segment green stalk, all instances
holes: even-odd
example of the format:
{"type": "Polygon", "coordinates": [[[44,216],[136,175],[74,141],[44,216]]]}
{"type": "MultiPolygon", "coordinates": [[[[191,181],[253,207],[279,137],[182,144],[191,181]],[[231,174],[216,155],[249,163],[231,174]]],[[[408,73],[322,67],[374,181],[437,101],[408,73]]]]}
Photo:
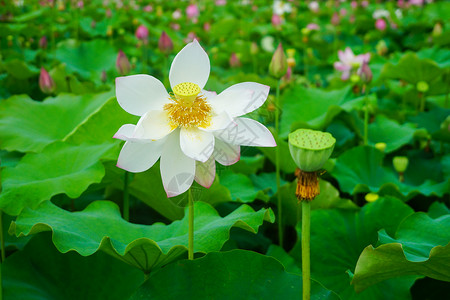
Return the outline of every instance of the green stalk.
{"type": "Polygon", "coordinates": [[[304,65],[304,75],[306,80],[308,81],[308,63],[307,52],[307,48],[305,48],[304,53],[303,61],[304,65]]]}
{"type": "Polygon", "coordinates": [[[0,209],[0,237],[1,255],[1,262],[4,262],[6,256],[5,253],[5,243],[3,233],[3,223],[2,221],[3,213],[0,209]]]}
{"type": "Polygon", "coordinates": [[[364,92],[366,90],[366,86],[365,85],[363,86],[364,100],[364,105],[365,109],[364,114],[364,145],[368,145],[368,132],[369,114],[369,105],[368,101],[367,92],[364,92]]]}
{"type": "MultiPolygon", "coordinates": [[[[277,196],[278,219],[278,225],[279,245],[283,248],[283,234],[282,213],[282,201],[280,191],[280,185],[281,187],[280,178],[280,158],[279,147],[275,147],[276,163],[275,161],[276,171],[277,196]]],[[[277,136],[279,131],[279,105],[280,87],[281,79],[279,79],[277,83],[276,91],[275,104],[275,129],[277,136]]]]}
{"type": "Polygon", "coordinates": [[[420,101],[419,106],[419,111],[422,112],[425,110],[425,102],[426,102],[424,93],[419,93],[419,97],[420,101]]]}
{"type": "Polygon", "coordinates": [[[302,269],[303,291],[303,300],[309,300],[311,292],[310,279],[310,205],[310,201],[302,201],[302,239],[301,243],[302,247],[302,269]]]}
{"type": "Polygon", "coordinates": [[[194,204],[191,190],[190,188],[188,192],[189,204],[189,211],[188,220],[189,224],[188,233],[188,256],[189,260],[193,260],[194,258],[194,204]]]}
{"type": "MultiPolygon", "coordinates": [[[[3,232],[3,226],[2,217],[3,213],[0,209],[0,235],[1,253],[1,263],[3,263],[5,259],[5,246],[3,232]]],[[[2,276],[1,271],[2,273],[2,267],[0,263],[0,300],[4,299],[3,298],[3,293],[2,276]]]]}
{"type": "Polygon", "coordinates": [[[123,200],[123,218],[127,221],[129,221],[129,194],[128,190],[129,180],[129,172],[125,170],[124,179],[123,200]]]}
{"type": "Polygon", "coordinates": [[[146,73],[146,46],[145,42],[143,42],[142,49],[142,73],[146,73]]]}

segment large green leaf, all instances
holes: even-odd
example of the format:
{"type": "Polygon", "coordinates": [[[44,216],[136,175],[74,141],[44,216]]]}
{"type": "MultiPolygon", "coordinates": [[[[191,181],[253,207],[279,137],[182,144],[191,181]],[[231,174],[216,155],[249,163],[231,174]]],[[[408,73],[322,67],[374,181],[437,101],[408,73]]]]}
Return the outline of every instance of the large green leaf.
{"type": "MultiPolygon", "coordinates": [[[[377,231],[383,228],[392,235],[402,220],[414,211],[396,198],[381,198],[373,203],[367,204],[358,212],[346,210],[315,210],[311,212],[311,276],[328,288],[339,294],[345,300],[358,299],[364,300],[393,299],[410,299],[409,290],[416,277],[408,277],[397,279],[392,279],[378,284],[357,295],[350,283],[351,279],[349,275],[353,272],[360,254],[364,248],[377,242],[377,231]]],[[[301,258],[301,223],[296,228],[299,235],[299,241],[290,253],[300,264],[301,258]]]]}
{"type": "Polygon", "coordinates": [[[420,212],[409,216],[401,223],[396,232],[394,240],[383,231],[379,232],[379,240],[383,245],[375,248],[371,245],[365,248],[360,257],[356,266],[355,274],[352,282],[355,286],[356,291],[361,291],[374,284],[391,278],[408,275],[424,275],[439,280],[450,281],[450,215],[446,215],[436,219],[432,219],[424,213],[420,212]]]}
{"type": "MultiPolygon", "coordinates": [[[[60,208],[47,201],[34,210],[30,209],[25,209],[15,222],[11,224],[10,233],[18,236],[34,234],[43,231],[53,231],[53,241],[59,251],[64,253],[73,250],[84,256],[91,255],[100,249],[126,262],[139,268],[147,273],[169,263],[186,254],[188,242],[188,216],[169,225],[158,223],[151,225],[131,224],[122,219],[119,209],[114,203],[107,201],[94,201],[84,211],[71,213],[60,208]]],[[[195,219],[194,224],[194,251],[203,253],[220,250],[223,244],[228,240],[230,227],[236,226],[255,233],[264,220],[273,222],[274,217],[271,210],[262,209],[256,212],[249,206],[243,205],[230,214],[223,218],[209,205],[203,202],[196,202],[194,210],[195,219]]]]}
{"type": "MultiPolygon", "coordinates": [[[[55,141],[67,139],[71,135],[94,114],[102,108],[112,96],[112,92],[100,93],[102,94],[91,95],[75,96],[67,94],[63,94],[53,98],[48,98],[42,102],[35,101],[24,95],[18,96],[14,96],[0,103],[0,148],[10,151],[32,152],[39,152],[47,145],[55,141]]],[[[96,134],[94,131],[90,134],[96,134]]]]}
{"type": "Polygon", "coordinates": [[[276,163],[276,151],[279,151],[280,162],[280,170],[287,173],[292,173],[295,171],[296,167],[295,163],[291,158],[289,149],[288,142],[281,138],[275,133],[273,129],[270,130],[277,144],[277,147],[267,147],[259,148],[262,153],[274,164],[276,163]]]}
{"type": "MultiPolygon", "coordinates": [[[[280,136],[285,139],[292,130],[303,127],[322,130],[328,126],[334,117],[343,111],[350,111],[361,108],[364,104],[364,97],[359,97],[352,100],[349,96],[350,87],[346,87],[340,90],[326,91],[320,89],[308,88],[299,85],[294,88],[286,92],[283,96],[283,101],[282,116],[280,124],[280,136]]],[[[376,102],[374,95],[368,96],[370,104],[376,102]]]]}
{"type": "Polygon", "coordinates": [[[117,143],[110,143],[94,145],[87,144],[77,145],[73,145],[61,142],[57,142],[48,146],[40,153],[30,153],[24,156],[20,162],[14,167],[6,167],[2,172],[2,191],[0,194],[0,209],[11,215],[18,215],[24,207],[29,207],[34,208],[41,202],[49,199],[56,194],[64,193],[73,198],[77,198],[93,183],[97,183],[101,181],[105,173],[104,167],[100,160],[104,158],[113,159],[117,154],[118,150],[117,143]]]}
{"type": "Polygon", "coordinates": [[[386,64],[382,72],[383,76],[387,78],[397,79],[401,79],[415,85],[420,81],[423,81],[429,83],[435,81],[442,75],[443,71],[435,62],[429,59],[421,59],[414,53],[406,53],[400,60],[396,66],[390,63],[386,64]]]}
{"type": "Polygon", "coordinates": [[[65,299],[69,300],[84,299],[115,299],[120,300],[127,299],[144,280],[143,273],[105,254],[100,252],[88,257],[83,257],[76,253],[72,252],[65,254],[59,253],[51,243],[51,236],[49,234],[44,236],[35,236],[23,251],[18,251],[7,258],[2,265],[3,293],[4,299],[51,300],[58,300],[65,299]]]}
{"type": "Polygon", "coordinates": [[[401,125],[396,122],[385,117],[381,115],[376,118],[374,122],[369,125],[368,132],[369,143],[373,145],[379,142],[386,143],[386,147],[385,151],[389,153],[394,151],[406,144],[410,142],[413,138],[415,131],[416,131],[413,124],[405,124],[401,125]]]}
{"type": "Polygon", "coordinates": [[[400,182],[397,174],[390,168],[383,167],[383,162],[384,154],[375,148],[367,146],[361,146],[350,149],[337,158],[335,167],[330,173],[336,178],[342,191],[353,194],[364,192],[378,192],[382,194],[390,194],[404,198],[409,199],[418,194],[429,195],[436,195],[441,196],[450,190],[450,178],[442,178],[442,171],[433,169],[434,174],[430,174],[427,165],[435,165],[435,160],[415,157],[412,153],[410,159],[410,164],[405,174],[405,182],[400,182]]]}
{"type": "MultiPolygon", "coordinates": [[[[287,273],[279,262],[273,258],[262,255],[258,253],[242,250],[234,250],[227,252],[217,252],[209,253],[204,257],[192,261],[184,260],[168,266],[151,275],[149,279],[142,285],[131,299],[216,299],[294,299],[301,298],[302,290],[302,278],[298,275],[287,273]]],[[[311,292],[311,299],[340,299],[337,295],[325,288],[315,281],[312,281],[311,292]]]]}
{"type": "Polygon", "coordinates": [[[115,61],[117,54],[111,44],[104,40],[96,39],[98,40],[86,41],[80,43],[76,40],[68,40],[58,43],[58,46],[56,50],[56,58],[67,65],[67,69],[77,73],[86,79],[93,79],[95,82],[100,80],[102,71],[108,71],[115,68],[115,61]]]}

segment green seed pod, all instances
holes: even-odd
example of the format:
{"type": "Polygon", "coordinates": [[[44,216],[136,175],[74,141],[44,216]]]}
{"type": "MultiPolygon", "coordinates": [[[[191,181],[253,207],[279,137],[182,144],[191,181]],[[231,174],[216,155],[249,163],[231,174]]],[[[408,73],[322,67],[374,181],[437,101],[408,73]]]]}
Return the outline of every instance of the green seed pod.
{"type": "Polygon", "coordinates": [[[331,155],[336,141],[334,137],[329,133],[307,129],[299,129],[289,134],[289,147],[291,155],[297,166],[304,172],[314,172],[320,170],[331,155]]]}
{"type": "Polygon", "coordinates": [[[420,93],[424,93],[428,91],[429,90],[429,86],[427,82],[423,81],[419,81],[416,86],[417,91],[422,92],[420,93]]]}
{"type": "Polygon", "coordinates": [[[375,144],[375,148],[381,151],[382,152],[384,152],[386,148],[387,144],[382,142],[377,143],[375,144]]]}
{"type": "Polygon", "coordinates": [[[407,168],[409,163],[409,159],[407,157],[403,156],[397,156],[393,158],[393,163],[395,170],[399,173],[403,173],[405,172],[407,168]]]}

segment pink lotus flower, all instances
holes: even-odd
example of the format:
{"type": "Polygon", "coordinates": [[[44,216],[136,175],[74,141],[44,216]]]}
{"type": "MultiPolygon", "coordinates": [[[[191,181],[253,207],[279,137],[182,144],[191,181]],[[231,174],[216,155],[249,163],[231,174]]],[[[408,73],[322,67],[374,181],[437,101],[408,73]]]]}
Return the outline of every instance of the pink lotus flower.
{"type": "Polygon", "coordinates": [[[307,29],[312,30],[318,30],[320,29],[319,25],[318,25],[315,23],[309,23],[306,27],[307,29]]]}
{"type": "Polygon", "coordinates": [[[281,16],[277,15],[278,14],[273,14],[271,20],[273,26],[276,27],[280,26],[282,22],[282,20],[281,16]]]}
{"type": "Polygon", "coordinates": [[[144,25],[140,25],[136,30],[135,35],[139,40],[143,40],[146,41],[148,37],[149,33],[148,29],[144,25]]]}
{"type": "Polygon", "coordinates": [[[189,19],[193,19],[198,17],[199,15],[199,11],[197,5],[193,4],[190,4],[186,9],[186,14],[189,19]]]}
{"type": "Polygon", "coordinates": [[[387,25],[386,21],[382,18],[375,20],[375,28],[380,31],[382,31],[386,30],[387,26],[387,25]]]}
{"type": "Polygon", "coordinates": [[[45,68],[41,68],[39,79],[39,86],[42,92],[46,94],[50,94],[54,92],[56,88],[56,86],[52,78],[45,68]]]}
{"type": "Polygon", "coordinates": [[[359,73],[363,63],[370,61],[370,53],[363,54],[359,55],[354,55],[353,51],[348,47],[344,51],[338,50],[338,56],[340,61],[334,63],[334,68],[342,73],[341,80],[347,80],[350,76],[353,70],[357,70],[357,73],[359,73]]]}

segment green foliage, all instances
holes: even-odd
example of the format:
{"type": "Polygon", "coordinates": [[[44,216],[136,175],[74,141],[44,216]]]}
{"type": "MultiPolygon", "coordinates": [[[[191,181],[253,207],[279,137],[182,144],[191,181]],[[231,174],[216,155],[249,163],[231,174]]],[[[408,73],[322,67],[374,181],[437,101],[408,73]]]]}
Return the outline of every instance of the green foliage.
{"type": "MultiPolygon", "coordinates": [[[[168,225],[157,223],[149,226],[129,223],[122,219],[118,207],[110,201],[98,201],[91,203],[84,211],[71,213],[60,208],[47,201],[34,210],[26,208],[11,226],[9,232],[18,236],[26,236],[45,231],[53,231],[53,241],[57,249],[63,253],[73,250],[84,256],[91,255],[101,250],[140,269],[146,273],[161,267],[185,255],[187,251],[188,220],[187,216],[180,221],[176,221],[168,225]]],[[[204,253],[220,250],[223,244],[228,240],[230,228],[234,226],[256,233],[263,220],[274,222],[274,217],[271,210],[262,209],[256,212],[248,206],[243,205],[225,217],[220,217],[216,211],[208,204],[196,201],[194,211],[195,218],[194,227],[194,251],[204,253]]]]}
{"type": "Polygon", "coordinates": [[[356,266],[355,275],[352,282],[355,286],[356,291],[361,291],[377,283],[391,278],[408,275],[422,275],[445,281],[450,281],[450,217],[448,214],[435,219],[430,218],[424,213],[415,213],[404,219],[395,233],[396,238],[392,238],[384,231],[379,231],[379,242],[382,244],[376,248],[369,246],[365,248],[360,257],[356,266]]]}
{"type": "MultiPolygon", "coordinates": [[[[291,299],[298,298],[302,291],[301,286],[301,277],[285,271],[283,266],[275,259],[253,252],[241,250],[236,250],[228,252],[211,252],[204,257],[193,261],[180,261],[156,272],[140,287],[131,299],[253,299],[291,299]],[[177,282],[177,288],[173,288],[172,281],[177,282]]],[[[339,299],[336,294],[326,289],[318,283],[313,280],[311,295],[311,299],[339,299]]]]}

